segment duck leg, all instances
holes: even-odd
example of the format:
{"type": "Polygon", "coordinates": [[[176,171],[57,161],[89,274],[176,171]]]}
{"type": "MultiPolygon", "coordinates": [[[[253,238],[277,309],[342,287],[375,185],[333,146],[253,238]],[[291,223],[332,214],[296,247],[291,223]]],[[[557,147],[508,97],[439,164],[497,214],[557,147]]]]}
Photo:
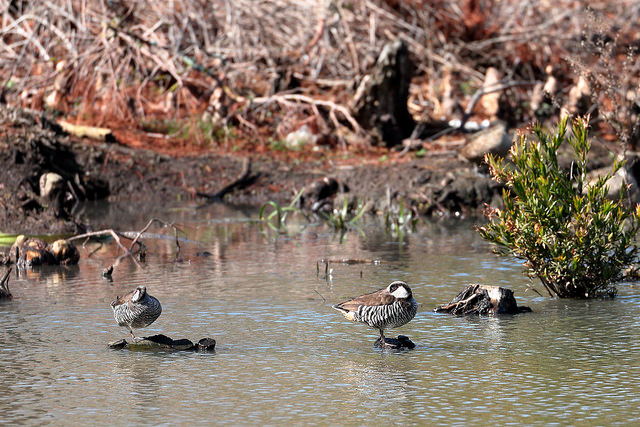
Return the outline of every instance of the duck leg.
{"type": "Polygon", "coordinates": [[[379,329],[380,335],[379,342],[380,340],[380,347],[383,348],[387,345],[386,340],[385,342],[384,331],[383,329],[379,329]]]}
{"type": "Polygon", "coordinates": [[[380,339],[379,337],[380,348],[385,349],[397,349],[401,347],[401,346],[400,342],[396,339],[391,337],[388,341],[384,336],[384,332],[381,328],[380,331],[380,339]]]}

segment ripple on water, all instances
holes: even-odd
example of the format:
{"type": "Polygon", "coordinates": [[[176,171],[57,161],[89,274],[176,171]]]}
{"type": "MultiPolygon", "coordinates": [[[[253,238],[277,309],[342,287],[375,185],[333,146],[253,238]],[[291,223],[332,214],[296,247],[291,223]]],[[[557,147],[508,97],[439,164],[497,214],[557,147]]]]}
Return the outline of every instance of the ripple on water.
{"type": "Polygon", "coordinates": [[[53,271],[12,279],[13,302],[0,303],[0,353],[3,357],[3,379],[0,390],[0,412],[17,423],[60,424],[72,419],[79,424],[122,424],[138,418],[152,424],[182,424],[206,420],[220,424],[329,424],[368,425],[373,423],[416,424],[574,424],[623,423],[638,416],[640,385],[631,379],[640,377],[640,290],[624,283],[617,299],[596,301],[553,300],[527,291],[518,263],[492,256],[468,225],[435,224],[405,237],[403,243],[393,242],[383,230],[371,228],[339,238],[324,229],[308,227],[285,238],[267,234],[252,222],[202,219],[189,215],[188,239],[200,241],[180,248],[184,263],[174,264],[175,246],[150,241],[148,261],[140,268],[127,259],[117,268],[111,283],[99,275],[107,261],[83,258],[77,271],[53,271]],[[406,334],[418,345],[413,351],[382,351],[373,347],[377,331],[347,321],[329,305],[384,286],[398,277],[410,283],[421,308],[414,321],[388,335],[406,334]],[[197,340],[208,335],[218,341],[214,354],[118,351],[108,350],[105,343],[129,336],[113,319],[109,301],[142,283],[163,303],[163,315],[142,334],[164,333],[173,337],[197,340]],[[532,306],[534,313],[496,318],[462,318],[432,313],[435,306],[449,301],[470,281],[512,287],[520,304],[532,306]],[[332,264],[330,278],[317,268],[317,260],[325,258],[381,259],[381,264],[332,264]],[[211,257],[197,257],[195,252],[206,250],[211,257]]]}

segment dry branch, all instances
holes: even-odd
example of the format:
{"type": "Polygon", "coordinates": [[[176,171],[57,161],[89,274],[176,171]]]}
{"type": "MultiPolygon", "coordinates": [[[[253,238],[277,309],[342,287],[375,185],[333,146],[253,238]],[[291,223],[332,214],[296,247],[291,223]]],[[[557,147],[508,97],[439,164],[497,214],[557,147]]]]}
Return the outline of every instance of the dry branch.
{"type": "Polygon", "coordinates": [[[320,106],[328,108],[329,114],[336,129],[339,129],[341,126],[335,114],[336,111],[341,114],[344,119],[348,122],[355,133],[361,133],[362,130],[360,126],[350,113],[347,107],[335,103],[331,101],[316,99],[308,96],[297,94],[281,94],[268,97],[262,97],[256,98],[250,101],[253,104],[266,104],[275,102],[281,104],[286,107],[290,107],[296,105],[290,101],[298,102],[310,105],[315,107],[320,106]]]}
{"type": "MultiPolygon", "coordinates": [[[[96,238],[106,236],[111,236],[123,251],[123,253],[116,261],[113,265],[107,267],[105,271],[109,270],[113,271],[113,267],[117,266],[123,258],[130,257],[139,268],[141,266],[135,256],[136,255],[143,259],[146,252],[146,246],[140,242],[140,238],[145,237],[153,237],[145,233],[154,223],[158,223],[164,226],[173,228],[175,241],[177,249],[175,259],[178,259],[181,249],[178,236],[179,229],[175,225],[156,218],[152,218],[148,222],[140,231],[134,232],[119,232],[112,229],[107,229],[93,232],[85,233],[67,238],[68,241],[83,239],[87,240],[91,238],[96,238]],[[121,238],[132,240],[128,248],[122,243],[121,238]],[[133,247],[138,244],[138,250],[134,253],[133,247]]],[[[156,238],[163,238],[167,236],[161,235],[156,238]]],[[[94,250],[88,255],[90,256],[96,251],[94,250]]]]}
{"type": "Polygon", "coordinates": [[[237,188],[242,188],[255,180],[256,175],[252,175],[251,170],[251,158],[248,157],[244,159],[241,172],[237,179],[227,185],[217,192],[213,194],[209,194],[200,192],[196,192],[196,196],[202,197],[208,199],[209,202],[213,202],[221,200],[225,195],[237,188]]]}
{"type": "MultiPolygon", "coordinates": [[[[249,109],[228,108],[238,93],[256,105],[279,104],[284,110],[273,121],[298,120],[288,109],[302,105],[310,106],[304,113],[317,114],[311,106],[326,110],[336,130],[345,122],[352,131],[360,133],[360,127],[344,106],[356,85],[371,68],[384,45],[399,38],[406,42],[418,65],[420,76],[431,93],[428,98],[415,87],[417,96],[430,101],[415,104],[416,114],[428,119],[441,95],[439,87],[445,67],[454,74],[454,88],[481,86],[486,65],[491,63],[512,81],[539,80],[548,64],[564,86],[557,91],[563,96],[579,70],[591,71],[593,85],[612,85],[610,75],[619,80],[614,91],[601,90],[609,100],[639,86],[638,61],[626,57],[626,53],[636,54],[635,1],[600,2],[587,9],[571,0],[520,2],[445,2],[429,0],[419,2],[283,0],[227,0],[217,3],[176,0],[170,4],[146,0],[131,2],[107,2],[92,0],[81,2],[51,0],[39,2],[8,2],[0,13],[4,24],[0,32],[0,81],[4,82],[0,98],[9,105],[41,109],[54,81],[62,76],[61,100],[55,107],[65,115],[94,117],[98,127],[112,120],[133,123],[161,114],[180,119],[212,110],[224,121],[235,117],[249,128],[262,125],[249,109]],[[189,95],[185,82],[193,82],[195,87],[220,89],[225,102],[210,103],[209,93],[189,95]],[[279,88],[273,84],[282,75],[292,76],[304,85],[279,88]],[[603,55],[611,45],[610,38],[617,48],[608,58],[603,55]],[[614,67],[622,62],[630,63],[624,73],[614,67]],[[290,90],[305,90],[304,95],[286,93],[290,90]]],[[[521,91],[518,102],[528,102],[528,93],[521,91]]],[[[613,107],[622,110],[627,105],[620,101],[613,107]]],[[[465,97],[460,89],[452,96],[465,97]]],[[[600,107],[607,99],[598,99],[600,107]]]]}

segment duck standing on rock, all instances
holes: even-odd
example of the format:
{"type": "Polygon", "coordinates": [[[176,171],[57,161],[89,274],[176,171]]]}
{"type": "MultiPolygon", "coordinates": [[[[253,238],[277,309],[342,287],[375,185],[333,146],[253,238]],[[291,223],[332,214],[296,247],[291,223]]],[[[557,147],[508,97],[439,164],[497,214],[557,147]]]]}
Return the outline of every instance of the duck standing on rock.
{"type": "Polygon", "coordinates": [[[349,320],[364,323],[379,330],[380,334],[379,344],[383,347],[398,347],[384,340],[384,329],[396,328],[406,324],[414,318],[417,312],[417,302],[413,297],[411,289],[404,281],[394,281],[387,287],[372,293],[362,295],[350,300],[332,306],[339,311],[349,320]]]}
{"type": "Polygon", "coordinates": [[[147,293],[145,286],[140,285],[132,291],[121,297],[117,297],[111,304],[115,319],[119,326],[128,328],[134,340],[138,339],[133,332],[133,328],[137,329],[146,327],[153,323],[160,315],[162,311],[161,303],[154,297],[147,293]]]}

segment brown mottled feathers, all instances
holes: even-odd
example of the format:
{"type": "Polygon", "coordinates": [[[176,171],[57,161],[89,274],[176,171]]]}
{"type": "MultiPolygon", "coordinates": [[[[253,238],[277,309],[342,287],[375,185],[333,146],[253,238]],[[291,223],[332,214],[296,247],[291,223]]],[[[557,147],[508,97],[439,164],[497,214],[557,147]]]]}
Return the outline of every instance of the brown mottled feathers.
{"type": "Polygon", "coordinates": [[[358,307],[363,305],[368,306],[376,306],[392,304],[395,299],[385,288],[371,293],[365,294],[344,302],[334,305],[335,308],[348,311],[357,311],[358,307]]]}
{"type": "Polygon", "coordinates": [[[137,290],[137,288],[122,296],[117,296],[115,300],[111,302],[111,306],[114,307],[127,303],[131,302],[133,296],[137,290]]]}

